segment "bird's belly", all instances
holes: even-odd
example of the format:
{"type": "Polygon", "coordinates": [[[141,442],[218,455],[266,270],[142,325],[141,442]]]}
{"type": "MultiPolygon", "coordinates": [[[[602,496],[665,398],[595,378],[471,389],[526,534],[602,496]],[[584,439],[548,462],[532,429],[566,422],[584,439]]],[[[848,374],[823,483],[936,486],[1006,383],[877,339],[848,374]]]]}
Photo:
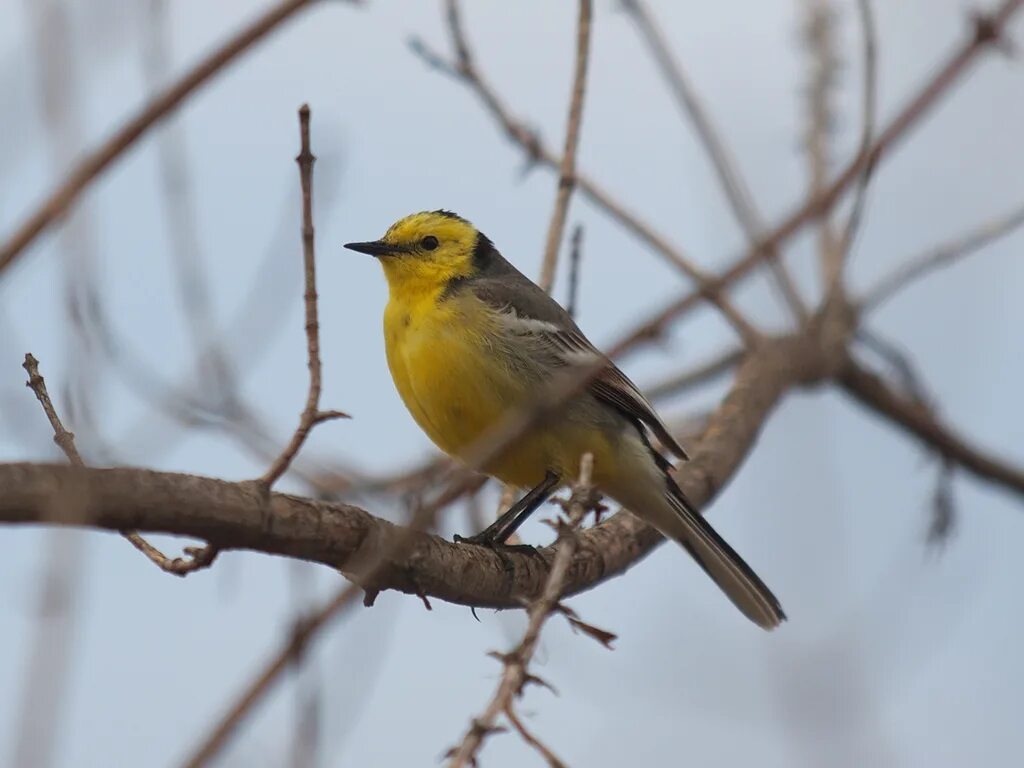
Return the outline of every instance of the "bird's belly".
{"type": "MultiPolygon", "coordinates": [[[[445,452],[468,462],[474,462],[473,446],[491,430],[499,427],[506,415],[530,404],[530,383],[514,376],[481,335],[467,329],[465,318],[451,317],[436,310],[418,322],[405,320],[410,314],[390,305],[388,310],[396,315],[385,323],[387,359],[397,388],[410,413],[435,444],[445,452]]],[[[550,464],[544,430],[534,430],[481,469],[503,481],[529,487],[541,481],[550,464]]]]}

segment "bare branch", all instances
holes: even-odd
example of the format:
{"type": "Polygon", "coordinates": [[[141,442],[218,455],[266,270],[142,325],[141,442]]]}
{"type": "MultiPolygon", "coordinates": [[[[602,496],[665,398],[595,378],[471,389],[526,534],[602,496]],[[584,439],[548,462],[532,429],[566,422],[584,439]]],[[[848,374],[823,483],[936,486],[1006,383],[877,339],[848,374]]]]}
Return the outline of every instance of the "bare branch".
{"type": "Polygon", "coordinates": [[[949,265],[978,251],[989,244],[1009,234],[1024,225],[1024,205],[1021,205],[952,240],[933,247],[915,256],[879,280],[874,286],[867,290],[859,305],[864,312],[876,309],[914,281],[941,267],[949,265]]]}
{"type": "MultiPolygon", "coordinates": [[[[18,463],[0,465],[0,521],[11,523],[49,523],[47,513],[52,500],[72,486],[90,526],[113,530],[138,529],[203,538],[225,549],[250,549],[323,563],[339,570],[368,589],[379,591],[392,589],[466,605],[501,608],[521,607],[521,600],[541,594],[554,553],[551,547],[540,550],[540,557],[516,552],[497,554],[485,548],[454,545],[438,537],[393,525],[353,506],[266,492],[253,483],[232,483],[194,476],[127,468],[85,469],[18,463]],[[395,553],[378,566],[381,552],[395,553]],[[273,527],[264,525],[265,513],[273,520],[273,527]]],[[[766,340],[750,353],[739,369],[730,393],[709,419],[703,437],[693,445],[692,460],[679,467],[675,477],[693,503],[705,507],[739,467],[775,404],[793,384],[818,380],[832,370],[815,339],[800,336],[766,340]]],[[[564,594],[575,594],[619,574],[661,542],[661,535],[632,515],[620,513],[581,533],[581,545],[570,566],[564,594]]],[[[461,486],[450,487],[424,509],[431,514],[480,481],[470,475],[461,486]]]]}
{"type": "Polygon", "coordinates": [[[83,158],[79,163],[57,187],[0,247],[0,272],[12,263],[35,238],[67,212],[84,189],[132,146],[143,135],[169,113],[178,107],[191,93],[204,84],[227,65],[300,10],[312,4],[315,0],[282,0],[236,34],[223,45],[197,64],[178,81],[154,99],[132,118],[124,123],[110,138],[83,158]]]}
{"type": "MultiPolygon", "coordinates": [[[[808,112],[808,125],[806,137],[808,168],[810,174],[809,193],[816,196],[827,186],[831,165],[831,136],[835,122],[831,100],[838,68],[834,30],[835,24],[835,12],[830,0],[805,0],[806,18],[803,31],[806,47],[811,55],[810,78],[807,88],[808,112]]],[[[823,290],[827,297],[830,286],[836,285],[841,268],[842,258],[841,242],[829,215],[830,211],[825,211],[817,223],[818,239],[817,244],[823,290]]]]}
{"type": "Polygon", "coordinates": [[[577,34],[575,70],[567,123],[565,143],[560,165],[555,205],[550,219],[540,277],[538,283],[543,290],[549,293],[554,281],[557,260],[572,192],[575,186],[576,170],[576,155],[579,138],[589,53],[592,10],[592,0],[580,0],[577,34]]]}
{"type": "MultiPolygon", "coordinates": [[[[622,0],[622,5],[634,21],[678,103],[693,124],[718,176],[727,199],[739,224],[752,246],[763,234],[764,225],[748,187],[734,159],[711,120],[710,115],[642,0],[622,0]]],[[[787,305],[798,320],[807,319],[807,307],[779,255],[766,259],[779,290],[787,305]]]]}
{"type": "Polygon", "coordinates": [[[64,453],[71,464],[82,467],[84,463],[74,443],[74,434],[66,430],[53,404],[46,387],[45,381],[39,372],[38,361],[31,353],[27,353],[22,367],[27,371],[29,378],[26,384],[33,392],[40,403],[50,423],[54,433],[54,441],[64,453]]]}
{"type": "MultiPolygon", "coordinates": [[[[877,106],[877,33],[871,0],[857,0],[857,5],[863,41],[862,108],[862,125],[859,155],[866,157],[870,151],[875,129],[877,106]]],[[[839,290],[842,277],[842,268],[848,260],[849,254],[863,215],[868,187],[876,164],[871,162],[865,164],[855,190],[853,204],[845,227],[842,234],[842,244],[843,262],[836,276],[837,283],[829,288],[830,295],[839,290]]]]}
{"type": "Polygon", "coordinates": [[[559,759],[550,749],[527,729],[515,712],[515,707],[511,704],[503,711],[506,717],[525,742],[536,750],[547,763],[550,768],[567,768],[564,762],[559,759]]]}
{"type": "Polygon", "coordinates": [[[511,709],[514,697],[520,696],[529,679],[528,667],[533,657],[544,623],[553,614],[561,596],[568,568],[579,543],[577,532],[586,514],[598,507],[599,499],[592,486],[593,456],[588,453],[582,457],[579,480],[566,507],[567,520],[557,522],[558,538],[555,544],[555,553],[542,594],[528,609],[528,624],[522,639],[510,652],[500,655],[504,668],[498,688],[483,713],[472,721],[458,748],[454,750],[449,766],[455,768],[476,764],[476,756],[486,736],[494,731],[498,715],[511,709]]]}
{"type": "Polygon", "coordinates": [[[303,243],[305,327],[307,342],[307,364],[309,372],[309,384],[306,403],[298,425],[289,443],[259,480],[267,490],[286,472],[314,426],[325,421],[349,417],[341,411],[319,411],[319,403],[322,386],[322,368],[319,349],[319,331],[315,266],[315,233],[312,214],[312,172],[315,159],[310,146],[310,109],[305,103],[299,110],[301,150],[296,159],[299,167],[302,192],[302,239],[303,243]]]}

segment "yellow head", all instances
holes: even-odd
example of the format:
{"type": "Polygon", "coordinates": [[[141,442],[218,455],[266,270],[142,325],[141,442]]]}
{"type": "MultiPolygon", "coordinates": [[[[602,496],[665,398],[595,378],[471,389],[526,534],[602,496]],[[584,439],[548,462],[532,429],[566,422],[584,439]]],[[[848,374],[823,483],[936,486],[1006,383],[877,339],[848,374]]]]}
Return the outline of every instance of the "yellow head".
{"type": "Polygon", "coordinates": [[[392,292],[417,290],[431,292],[442,290],[453,279],[468,277],[477,273],[485,267],[493,251],[493,244],[468,221],[451,212],[440,210],[413,214],[396,221],[379,241],[345,244],[346,248],[375,256],[380,260],[392,292]]]}

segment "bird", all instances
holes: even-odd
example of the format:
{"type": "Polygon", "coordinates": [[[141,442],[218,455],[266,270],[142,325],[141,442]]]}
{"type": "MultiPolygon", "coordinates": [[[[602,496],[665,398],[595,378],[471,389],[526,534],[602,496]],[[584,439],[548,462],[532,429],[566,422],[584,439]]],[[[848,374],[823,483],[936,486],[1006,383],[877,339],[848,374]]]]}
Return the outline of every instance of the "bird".
{"type": "Polygon", "coordinates": [[[744,615],[764,629],[773,629],[786,619],[778,598],[689,501],[670,473],[672,462],[651,444],[653,435],[665,452],[685,461],[688,455],[638,388],[588,340],[567,311],[500,254],[492,241],[465,218],[444,209],[414,213],[397,220],[378,241],[346,243],[345,248],[378,258],[390,290],[383,321],[386,358],[397,391],[417,424],[444,453],[471,462],[471,446],[517,409],[526,409],[547,393],[555,377],[581,365],[603,363],[600,374],[554,413],[533,427],[481,468],[486,474],[528,492],[483,533],[462,541],[499,547],[542,502],[577,475],[582,455],[593,455],[592,483],[603,493],[683,547],[744,615]]]}

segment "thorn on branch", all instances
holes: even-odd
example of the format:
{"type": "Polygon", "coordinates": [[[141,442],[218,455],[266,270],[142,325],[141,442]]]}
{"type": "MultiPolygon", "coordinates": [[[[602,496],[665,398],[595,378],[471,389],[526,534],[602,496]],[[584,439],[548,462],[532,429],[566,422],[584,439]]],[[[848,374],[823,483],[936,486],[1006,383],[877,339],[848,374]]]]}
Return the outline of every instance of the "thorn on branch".
{"type": "Polygon", "coordinates": [[[616,634],[602,629],[583,621],[574,610],[560,602],[554,609],[566,617],[566,618],[572,628],[582,632],[598,642],[609,650],[614,650],[612,643],[619,638],[616,634]]]}

